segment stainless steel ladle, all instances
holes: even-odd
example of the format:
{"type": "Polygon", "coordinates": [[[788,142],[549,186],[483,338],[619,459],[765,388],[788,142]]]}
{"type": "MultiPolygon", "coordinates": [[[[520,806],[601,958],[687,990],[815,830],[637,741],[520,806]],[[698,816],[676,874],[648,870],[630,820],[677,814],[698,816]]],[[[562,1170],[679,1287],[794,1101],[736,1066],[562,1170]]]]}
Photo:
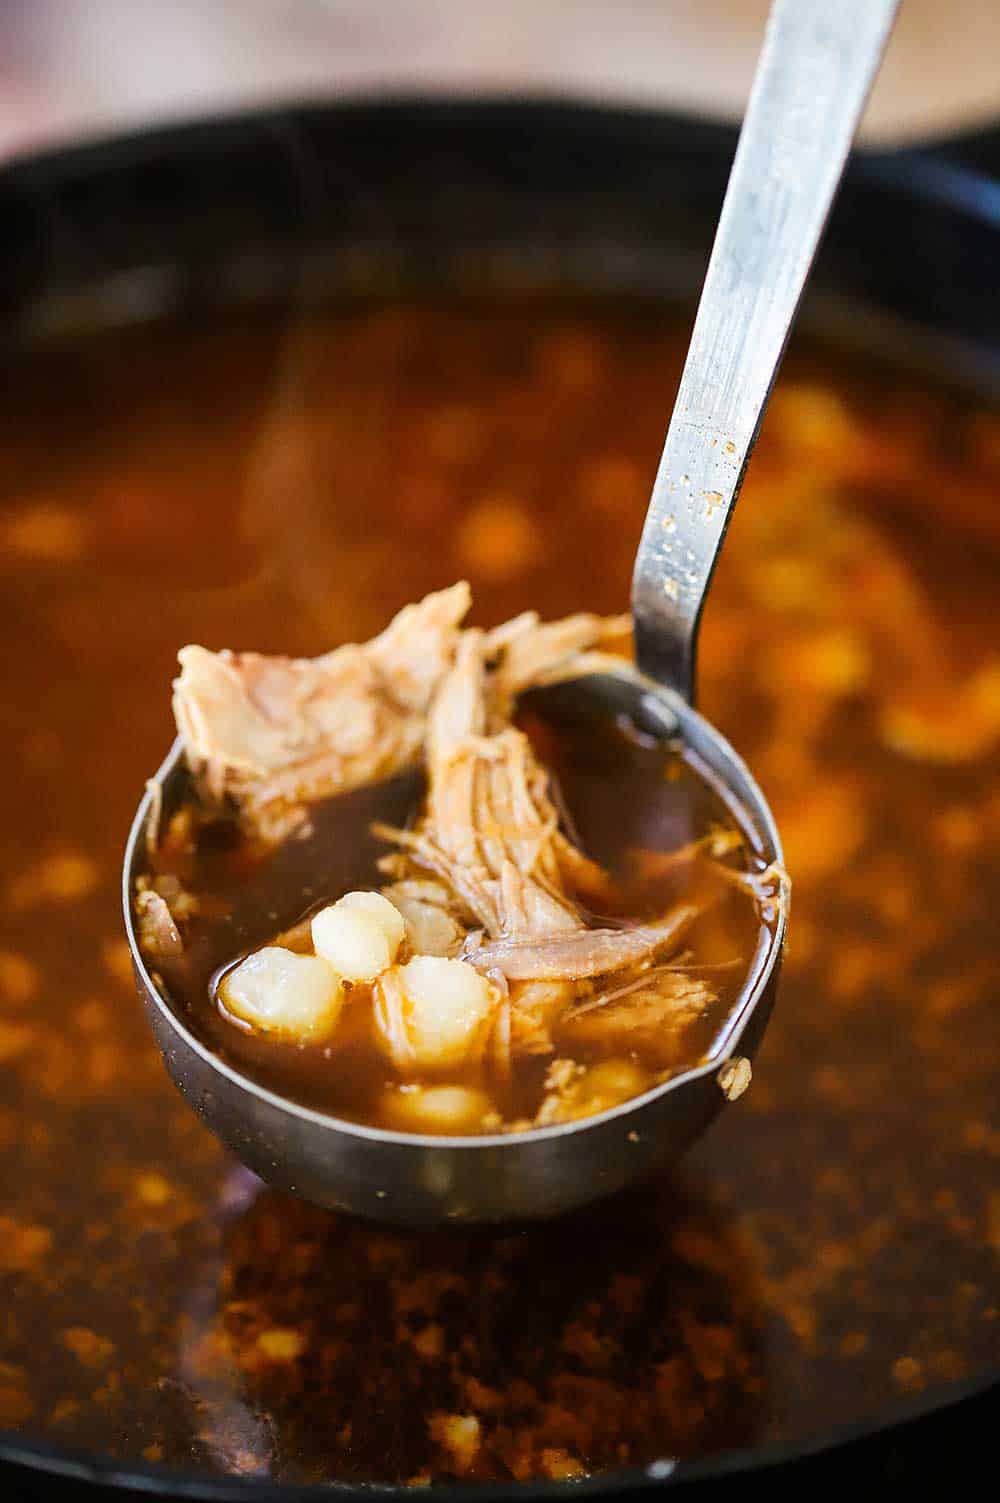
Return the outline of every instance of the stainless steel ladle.
{"type": "MultiPolygon", "coordinates": [[[[767,863],[781,861],[780,839],[768,806],[748,769],[716,729],[693,709],[697,631],[711,575],[815,251],[899,0],[775,0],[753,85],[686,362],[640,545],[632,588],[638,672],[581,678],[573,688],[601,713],[626,714],[654,733],[682,736],[689,754],[724,798],[753,850],[767,863]]],[[[243,1162],[272,1184],[327,1206],[398,1222],[500,1221],[553,1215],[608,1193],[681,1153],[743,1084],[773,1004],[785,931],[784,909],[764,928],[744,986],[708,1056],[698,1066],[599,1116],[511,1135],[452,1137],[405,1134],[343,1121],[279,1097],[223,1062],[197,1038],[147,968],[138,948],[132,908],[135,880],[147,866],[146,831],[153,795],[149,791],[137,810],[125,854],[123,882],[125,925],[141,997],[171,1076],[190,1103],[243,1162]]],[[[154,779],[167,811],[181,802],[189,785],[181,748],[176,744],[154,779]]],[[[365,870],[340,873],[344,886],[365,885],[365,870]]]]}

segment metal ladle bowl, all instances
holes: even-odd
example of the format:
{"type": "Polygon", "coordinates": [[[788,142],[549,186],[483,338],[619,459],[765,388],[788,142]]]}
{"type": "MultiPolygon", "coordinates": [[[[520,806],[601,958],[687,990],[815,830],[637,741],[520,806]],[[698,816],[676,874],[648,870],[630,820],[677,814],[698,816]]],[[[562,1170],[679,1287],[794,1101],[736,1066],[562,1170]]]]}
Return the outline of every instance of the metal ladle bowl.
{"type": "MultiPolygon", "coordinates": [[[[603,714],[625,714],[651,733],[683,739],[687,755],[724,800],[750,848],[766,865],[783,859],[776,824],[757,782],[726,740],[692,707],[697,631],[710,578],[820,235],[899,0],[775,0],[748,106],[683,374],[639,549],[632,592],[638,670],[582,678],[573,686],[584,704],[603,714]]],[[[680,1155],[741,1088],[773,1007],[785,933],[785,904],[761,930],[758,947],[737,1000],[704,1060],[665,1083],[600,1115],[514,1134],[445,1137],[402,1133],[341,1120],[280,1097],[229,1066],[198,1039],[147,968],[138,946],[131,905],[137,879],[147,867],[146,831],[154,794],[150,789],[140,804],[128,840],[122,877],[125,926],[141,997],[170,1074],[186,1099],[241,1160],[270,1184],[325,1206],[399,1223],[510,1221],[554,1215],[605,1195],[680,1155]]],[[[189,786],[182,748],[177,743],[154,778],[167,813],[182,801],[189,786]]]]}
{"type": "MultiPolygon", "coordinates": [[[[682,1152],[726,1103],[727,1061],[752,1057],[773,1005],[785,927],[783,910],[771,926],[763,926],[748,978],[708,1057],[694,1069],[598,1117],[514,1134],[445,1137],[397,1132],[341,1120],[280,1097],[225,1063],[191,1031],[164,988],[157,986],[138,949],[131,902],[136,877],[146,869],[146,831],[154,794],[149,791],[140,805],[126,848],[123,895],[126,927],[140,994],[169,1072],[186,1099],[241,1160],[268,1182],[323,1205],[402,1223],[517,1220],[556,1214],[618,1189],[648,1169],[682,1152]]],[[[716,730],[676,695],[640,678],[615,675],[584,678],[572,686],[601,714],[632,716],[648,733],[683,737],[688,756],[727,802],[752,851],[766,863],[781,859],[775,820],[748,769],[716,730]]],[[[156,776],[167,813],[182,802],[190,784],[182,747],[178,742],[156,776]]],[[[337,873],[347,886],[364,883],[363,871],[355,883],[347,873],[337,873]]]]}

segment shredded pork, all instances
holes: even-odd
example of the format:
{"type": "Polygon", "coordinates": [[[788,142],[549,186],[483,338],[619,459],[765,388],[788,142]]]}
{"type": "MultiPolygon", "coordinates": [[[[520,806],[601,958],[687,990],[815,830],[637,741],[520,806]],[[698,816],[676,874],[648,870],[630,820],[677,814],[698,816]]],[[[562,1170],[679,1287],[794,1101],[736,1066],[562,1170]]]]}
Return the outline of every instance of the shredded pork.
{"type": "MultiPolygon", "coordinates": [[[[493,697],[509,711],[514,697],[528,687],[574,673],[578,654],[624,635],[628,619],[581,615],[545,625],[529,612],[487,635],[460,628],[472,602],[469,586],[464,580],[401,610],[382,634],[365,644],[347,644],[313,660],[185,646],[179,654],[181,671],[174,685],[174,712],[180,736],[203,795],[217,803],[228,800],[236,806],[248,831],[267,840],[280,840],[304,819],[310,802],[389,777],[420,762],[428,734],[428,715],[445,679],[474,640],[478,657],[485,651],[496,659],[493,697]]],[[[461,704],[452,699],[451,712],[461,714],[461,704]]]]}
{"type": "MultiPolygon", "coordinates": [[[[375,832],[392,847],[380,864],[388,880],[382,891],[405,917],[410,952],[461,958],[488,979],[496,1003],[483,1047],[502,1078],[515,1054],[550,1055],[603,1044],[626,1055],[639,1043],[656,1058],[670,1054],[666,1046],[712,999],[708,986],[664,965],[697,915],[696,907],[680,903],[655,922],[597,926],[588,916],[612,888],[608,875],[578,847],[527,736],[511,722],[519,695],[544,684],[623,664],[605,650],[626,631],[626,620],[582,614],[548,624],[529,612],[491,631],[461,626],[470,604],[469,587],[462,582],[403,610],[379,637],[309,661],[183,648],[174,701],[178,728],[204,799],[234,806],[247,832],[266,841],[284,838],[307,818],[310,802],[370,783],[423,762],[428,791],[417,817],[407,829],[375,825],[375,832]]],[[[560,1120],[594,1095],[573,1068],[554,1068],[541,1120],[560,1120]]],[[[377,991],[387,1030],[406,1044],[407,1004],[388,972],[377,991]]],[[[142,917],[158,947],[173,948],[177,931],[169,912],[148,895],[142,917]]]]}
{"type": "Polygon", "coordinates": [[[675,1058],[679,1034],[706,1011],[715,996],[705,980],[674,970],[662,969],[640,974],[637,978],[566,1013],[560,1019],[559,1046],[569,1052],[584,1046],[612,1047],[616,1053],[626,1054],[638,1050],[644,1058],[668,1066],[675,1058]]]}
{"type": "Polygon", "coordinates": [[[629,966],[646,965],[663,952],[676,948],[680,936],[698,913],[693,906],[679,905],[661,924],[614,929],[580,928],[570,934],[542,933],[535,937],[470,947],[468,957],[478,968],[488,971],[497,970],[510,981],[574,981],[608,974],[629,966]]]}
{"type": "MultiPolygon", "coordinates": [[[[573,675],[595,644],[621,632],[622,623],[583,615],[544,625],[531,613],[488,634],[467,630],[429,708],[426,745],[427,797],[420,817],[411,829],[375,828],[398,849],[386,864],[392,875],[413,881],[433,875],[437,903],[466,924],[467,936],[459,954],[506,988],[504,1027],[512,1053],[551,1054],[554,1032],[572,1015],[582,995],[593,1001],[595,985],[642,977],[660,957],[675,951],[698,910],[681,904],[654,924],[597,928],[588,921],[580,904],[607,894],[609,876],[579,849],[563,828],[547,775],[526,736],[508,721],[518,695],[542,683],[573,675]]],[[[676,985],[652,986],[636,999],[650,1032],[655,1007],[671,1039],[693,1014],[676,985]]],[[[608,1014],[608,1033],[625,1034],[620,1018],[629,1006],[625,1000],[608,1014]]],[[[597,1016],[579,1035],[588,1042],[603,1029],[603,1019],[597,1016]]]]}
{"type": "Polygon", "coordinates": [[[174,686],[174,713],[189,761],[204,794],[217,803],[227,797],[235,804],[248,830],[267,839],[280,839],[304,819],[309,802],[380,780],[415,764],[421,755],[431,699],[453,659],[471,597],[468,585],[462,582],[401,611],[382,634],[365,645],[348,644],[319,658],[306,660],[186,647],[179,654],[181,672],[174,686]]]}

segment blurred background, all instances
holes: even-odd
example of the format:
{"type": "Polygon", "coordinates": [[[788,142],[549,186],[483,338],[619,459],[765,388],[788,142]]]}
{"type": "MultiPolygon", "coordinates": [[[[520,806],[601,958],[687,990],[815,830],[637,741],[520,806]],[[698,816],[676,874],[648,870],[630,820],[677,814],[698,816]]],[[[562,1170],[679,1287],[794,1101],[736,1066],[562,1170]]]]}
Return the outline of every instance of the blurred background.
{"type": "MultiPolygon", "coordinates": [[[[767,0],[507,0],[502,6],[482,0],[0,0],[0,155],[9,156],[45,142],[97,135],[128,125],[186,117],[271,100],[355,95],[377,90],[571,94],[586,98],[668,105],[731,118],[740,114],[761,35],[767,0]]],[[[995,0],[903,0],[900,19],[864,125],[867,140],[916,141],[1000,117],[1000,4],[995,0]]]]}

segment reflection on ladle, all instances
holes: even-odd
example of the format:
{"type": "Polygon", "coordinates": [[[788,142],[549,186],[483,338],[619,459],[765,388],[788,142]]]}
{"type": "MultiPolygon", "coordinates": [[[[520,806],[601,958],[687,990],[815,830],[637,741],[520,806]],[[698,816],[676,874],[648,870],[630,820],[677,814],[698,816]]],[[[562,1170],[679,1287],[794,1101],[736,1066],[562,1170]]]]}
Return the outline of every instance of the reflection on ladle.
{"type": "MultiPolygon", "coordinates": [[[[780,844],[771,814],[751,775],[721,735],[692,709],[695,643],[705,593],[809,266],[896,8],[890,0],[853,0],[832,12],[828,4],[776,0],[751,97],[688,356],[638,556],[632,603],[640,673],[592,674],[577,681],[578,701],[598,714],[621,716],[647,734],[677,738],[728,808],[748,847],[766,865],[780,866],[780,844]]],[[[143,867],[148,796],[137,817],[124,864],[126,922],[141,991],[171,1071],[180,1087],[234,1151],[270,1182],[322,1203],[401,1221],[498,1220],[553,1214],[617,1189],[684,1149],[749,1079],[749,1064],[772,1005],[784,933],[784,904],[767,930],[726,1023],[702,1060],[641,1094],[594,1116],[508,1135],[432,1137],[345,1122],[286,1100],[240,1075],[195,1038],[141,958],[133,926],[132,894],[143,867]]],[[[178,749],[157,776],[169,808],[184,798],[186,776],[178,749]]]]}
{"type": "Polygon", "coordinates": [[[269,1192],[242,1169],[226,1185],[222,1249],[199,1269],[186,1309],[178,1366],[197,1439],[212,1467],[297,1482],[576,1477],[595,1470],[672,1464],[680,1458],[752,1445],[767,1409],[756,1273],[745,1245],[712,1203],[683,1185],[664,1180],[620,1200],[613,1219],[598,1210],[532,1228],[421,1233],[374,1228],[269,1192]]]}

